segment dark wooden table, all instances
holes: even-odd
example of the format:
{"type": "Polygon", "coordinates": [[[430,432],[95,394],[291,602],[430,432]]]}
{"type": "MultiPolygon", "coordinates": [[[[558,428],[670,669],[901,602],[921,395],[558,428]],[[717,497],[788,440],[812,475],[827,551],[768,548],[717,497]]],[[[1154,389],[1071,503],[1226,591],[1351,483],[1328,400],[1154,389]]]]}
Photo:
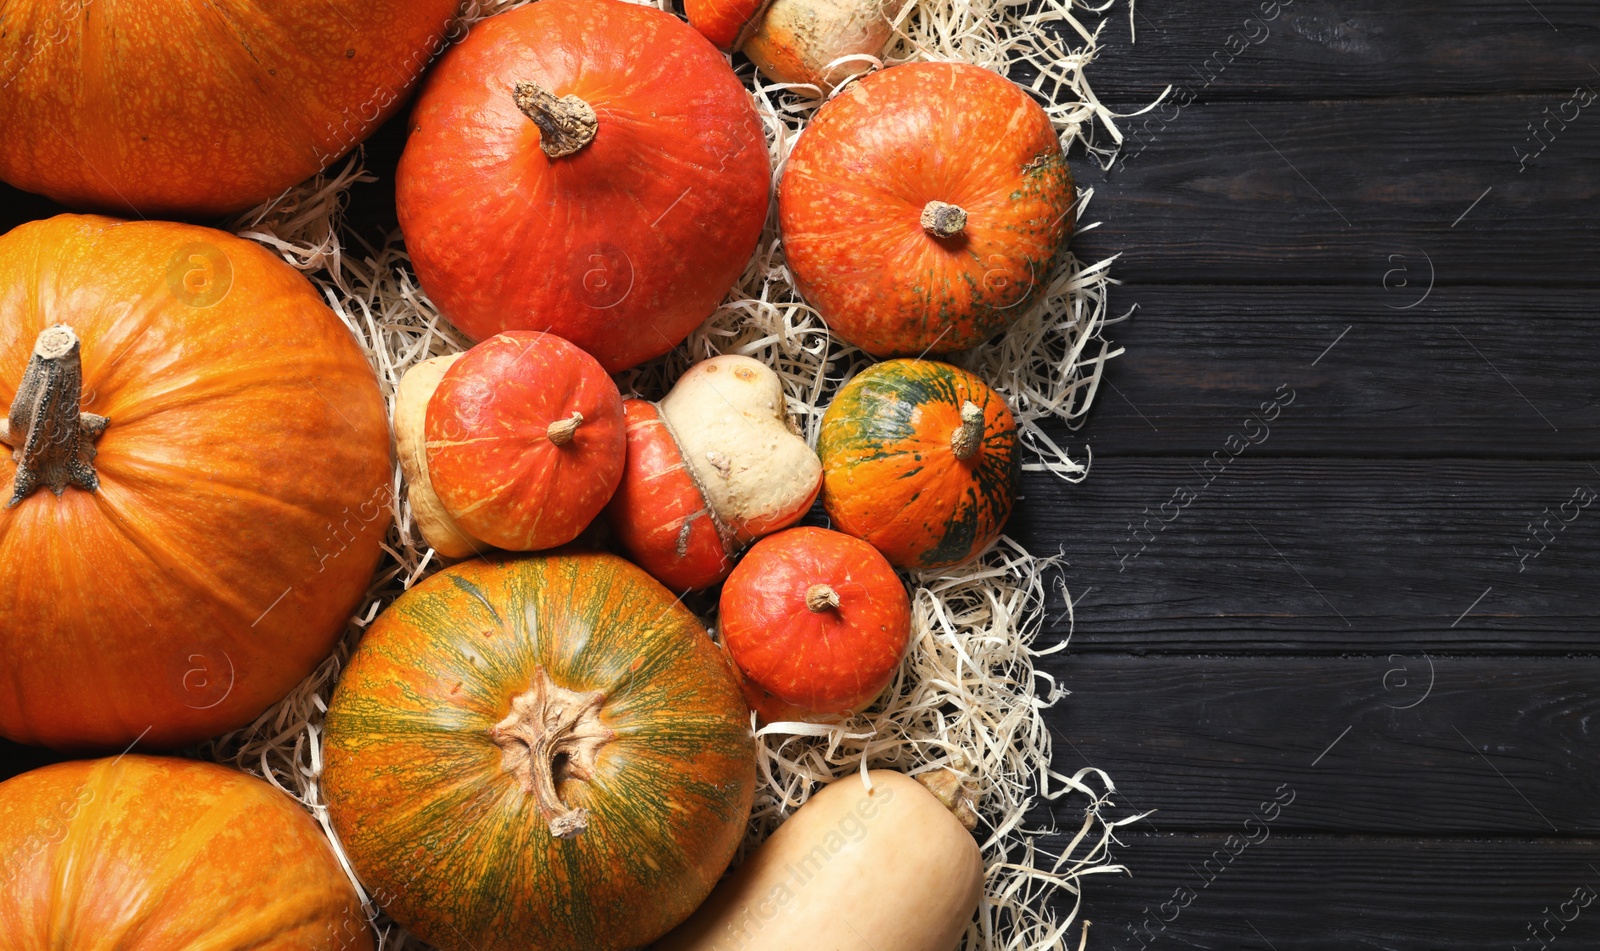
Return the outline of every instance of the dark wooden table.
{"type": "MultiPolygon", "coordinates": [[[[1074,694],[1052,714],[1060,772],[1097,765],[1118,781],[1118,809],[1157,812],[1120,835],[1132,877],[1090,879],[1086,908],[1096,948],[1457,949],[1600,946],[1600,732],[1600,646],[1600,506],[1600,381],[1595,298],[1600,247],[1600,5],[1593,0],[1210,4],[1139,0],[1137,45],[1119,14],[1091,78],[1102,99],[1131,111],[1174,83],[1172,104],[1123,125],[1131,141],[1112,173],[1079,162],[1080,182],[1097,188],[1089,217],[1105,223],[1074,243],[1084,259],[1119,253],[1114,309],[1138,309],[1111,333],[1129,352],[1109,368],[1097,408],[1074,442],[1094,450],[1091,478],[1076,488],[1030,476],[1013,531],[1036,552],[1064,551],[1078,616],[1072,651],[1047,662],[1074,694]]],[[[356,188],[352,217],[375,235],[390,218],[386,181],[356,188]]],[[[0,230],[59,209],[0,187],[0,230]]],[[[393,122],[372,141],[370,166],[388,180],[402,135],[393,122]]],[[[52,757],[0,744],[0,778],[52,757]]],[[[1058,824],[1076,827],[1075,802],[1055,808],[1058,824]]],[[[1047,637],[1067,633],[1058,614],[1047,637]]]]}

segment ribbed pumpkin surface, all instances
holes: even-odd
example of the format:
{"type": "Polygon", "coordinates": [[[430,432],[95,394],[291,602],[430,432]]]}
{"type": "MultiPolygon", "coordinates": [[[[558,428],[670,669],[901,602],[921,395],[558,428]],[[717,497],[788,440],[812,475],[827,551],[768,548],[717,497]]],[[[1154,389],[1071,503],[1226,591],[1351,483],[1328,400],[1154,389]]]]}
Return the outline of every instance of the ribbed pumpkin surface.
{"type": "Polygon", "coordinates": [[[867,540],[897,566],[914,570],[955,565],[977,554],[998,536],[1011,510],[1018,469],[1015,420],[1003,399],[974,374],[937,361],[898,359],[877,364],[860,373],[842,389],[824,415],[818,448],[824,470],[822,500],[837,529],[867,540]],[[963,425],[962,408],[970,403],[982,413],[981,435],[969,457],[959,459],[952,442],[963,425]]]}
{"type": "Polygon", "coordinates": [[[129,755],[116,758],[58,764],[23,774],[0,785],[0,942],[9,951],[365,951],[372,948],[371,932],[357,896],[316,823],[290,799],[261,780],[217,765],[177,759],[129,755]]]}
{"type": "Polygon", "coordinates": [[[558,951],[640,947],[680,922],[705,898],[733,855],[750,809],[756,777],[749,714],[728,665],[697,620],[639,568],[608,554],[577,553],[466,562],[441,571],[404,595],[375,621],[341,681],[328,714],[325,785],[332,820],[360,876],[394,917],[426,939],[452,951],[558,951]],[[495,739],[508,716],[541,681],[597,704],[591,728],[599,742],[559,758],[556,789],[563,807],[586,810],[586,827],[568,839],[553,835],[540,795],[526,791],[513,771],[517,743],[495,739]]]}

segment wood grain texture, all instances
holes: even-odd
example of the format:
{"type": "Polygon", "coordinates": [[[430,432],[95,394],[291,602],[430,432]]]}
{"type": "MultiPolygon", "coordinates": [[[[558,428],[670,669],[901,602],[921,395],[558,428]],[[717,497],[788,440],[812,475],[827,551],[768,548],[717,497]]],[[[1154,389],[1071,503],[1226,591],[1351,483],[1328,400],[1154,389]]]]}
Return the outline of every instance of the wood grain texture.
{"type": "Polygon", "coordinates": [[[1535,5],[1479,0],[1451,3],[1313,0],[1282,2],[1195,3],[1182,0],[1139,0],[1133,22],[1138,31],[1134,41],[1126,10],[1119,8],[1102,35],[1104,51],[1090,74],[1099,96],[1120,100],[1149,100],[1169,83],[1204,91],[1203,98],[1310,99],[1570,90],[1575,83],[1593,81],[1590,63],[1600,65],[1600,21],[1588,0],[1543,0],[1535,5]]]}
{"type": "MultiPolygon", "coordinates": [[[[1526,930],[1533,923],[1550,948],[1586,949],[1600,944],[1600,905],[1592,901],[1600,886],[1595,840],[1547,841],[1368,837],[1305,837],[1277,833],[1274,823],[1264,840],[1244,848],[1225,863],[1212,855],[1227,848],[1228,834],[1245,835],[1246,812],[1222,834],[1192,835],[1123,832],[1122,856],[1138,871],[1131,877],[1097,876],[1086,885],[1091,947],[1107,951],[1409,951],[1483,951],[1490,948],[1536,951],[1542,946],[1526,930]],[[1552,943],[1547,936],[1561,924],[1541,925],[1581,888],[1590,888],[1587,908],[1569,903],[1564,914],[1572,920],[1552,943]],[[1157,915],[1173,919],[1163,929],[1157,915]]],[[[1291,786],[1296,799],[1280,813],[1285,819],[1317,795],[1312,789],[1291,786]]],[[[1281,780],[1266,775],[1260,783],[1260,797],[1269,800],[1281,780]]]]}
{"type": "MultiPolygon", "coordinates": [[[[1600,778],[1592,764],[1600,760],[1600,732],[1591,721],[1600,705],[1589,686],[1600,672],[1596,657],[1531,658],[1450,655],[1415,649],[1364,656],[1055,655],[1042,666],[1074,694],[1055,723],[1056,769],[1068,772],[1089,765],[1108,771],[1117,784],[1119,809],[1155,812],[1140,828],[1163,833],[1227,829],[1246,818],[1272,786],[1284,782],[1307,793],[1272,824],[1276,831],[1448,835],[1594,835],[1600,831],[1600,778]]],[[[1061,807],[1052,817],[1064,824],[1071,810],[1061,807]]]]}
{"type": "MultiPolygon", "coordinates": [[[[1253,459],[1247,447],[1207,486],[1206,459],[1099,458],[1086,481],[1062,494],[1043,474],[1025,474],[1019,509],[1029,516],[1008,529],[1034,552],[1063,552],[1069,564],[1064,577],[1078,605],[1074,651],[1241,652],[1281,651],[1382,653],[1413,649],[1531,653],[1594,652],[1593,618],[1600,614],[1600,592],[1591,581],[1600,570],[1600,506],[1569,502],[1580,487],[1600,491],[1600,474],[1583,461],[1528,463],[1450,460],[1253,459]],[[1557,514],[1566,501],[1573,521],[1544,528],[1545,508],[1557,514]]],[[[1066,631],[1066,611],[1056,602],[1048,626],[1053,633],[1066,631]]],[[[1279,420],[1290,426],[1291,405],[1279,420]]]]}
{"type": "Polygon", "coordinates": [[[1109,175],[1085,160],[1074,166],[1081,187],[1095,186],[1095,196],[1080,220],[1104,224],[1077,237],[1073,250],[1090,261],[1121,253],[1113,273],[1127,283],[1325,284],[1381,286],[1392,253],[1428,254],[1440,287],[1489,283],[1508,286],[1593,285],[1599,277],[1592,254],[1600,226],[1587,210],[1600,195],[1600,168],[1590,159],[1600,148],[1600,100],[1586,107],[1563,131],[1552,121],[1543,153],[1523,164],[1514,149],[1533,150],[1527,125],[1560,108],[1567,96],[1508,95],[1457,98],[1196,103],[1124,128],[1129,144],[1109,175]]]}
{"type": "Polygon", "coordinates": [[[1426,261],[1414,251],[1391,260],[1388,288],[1379,279],[1358,286],[1313,288],[1196,285],[1124,287],[1113,292],[1117,309],[1138,308],[1131,319],[1113,326],[1108,335],[1129,353],[1109,364],[1100,396],[1080,436],[1101,460],[1108,455],[1209,455],[1282,383],[1300,395],[1252,455],[1446,456],[1547,459],[1600,454],[1600,376],[1594,375],[1593,291],[1569,288],[1438,287],[1426,296],[1426,261]]]}

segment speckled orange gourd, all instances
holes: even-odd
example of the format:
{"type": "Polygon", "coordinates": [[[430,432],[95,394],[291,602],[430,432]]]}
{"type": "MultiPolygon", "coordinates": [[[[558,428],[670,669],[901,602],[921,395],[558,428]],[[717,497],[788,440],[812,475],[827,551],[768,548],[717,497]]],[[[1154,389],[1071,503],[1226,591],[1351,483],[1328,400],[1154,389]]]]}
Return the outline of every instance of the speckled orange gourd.
{"type": "Polygon", "coordinates": [[[1051,273],[1053,259],[1070,233],[1074,183],[1048,115],[1018,85],[988,70],[960,63],[908,63],[865,76],[820,108],[792,151],[780,186],[779,209],[786,261],[804,298],[821,313],[833,333],[877,356],[936,353],[970,348],[1009,326],[1031,304],[1051,273]]]}
{"type": "Polygon", "coordinates": [[[973,373],[934,360],[897,359],[876,364],[861,372],[842,389],[824,414],[818,447],[824,470],[822,501],[836,528],[868,541],[898,567],[919,570],[957,565],[979,553],[998,537],[1012,509],[1018,472],[1016,422],[1003,398],[973,373]]]}
{"type": "Polygon", "coordinates": [[[173,951],[177,949],[251,949],[255,951],[369,951],[374,946],[365,911],[316,822],[291,799],[260,779],[212,763],[135,755],[46,766],[0,783],[0,929],[6,948],[16,951],[173,951]]]}
{"type": "Polygon", "coordinates": [[[192,3],[169,0],[7,0],[0,19],[0,180],[69,205],[145,217],[213,215],[237,211],[265,201],[316,173],[360,143],[403,103],[410,87],[447,42],[447,26],[458,0],[276,0],[261,4],[192,3]]]}
{"type": "Polygon", "coordinates": [[[369,629],[337,688],[328,713],[323,782],[332,822],[355,868],[395,918],[433,945],[481,951],[598,951],[644,947],[690,914],[711,891],[743,836],[757,781],[749,713],[725,657],[694,616],[642,570],[610,554],[576,553],[473,560],[444,569],[402,595],[369,629]]]}

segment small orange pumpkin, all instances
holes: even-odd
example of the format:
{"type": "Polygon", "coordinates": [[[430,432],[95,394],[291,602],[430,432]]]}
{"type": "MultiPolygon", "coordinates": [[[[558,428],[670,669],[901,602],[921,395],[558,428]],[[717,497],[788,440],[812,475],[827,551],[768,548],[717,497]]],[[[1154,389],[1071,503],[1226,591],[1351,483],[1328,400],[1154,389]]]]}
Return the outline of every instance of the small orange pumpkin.
{"type": "Polygon", "coordinates": [[[1047,114],[1021,87],[986,69],[960,63],[909,63],[863,77],[818,111],[790,155],[780,188],[779,211],[786,258],[800,292],[840,337],[876,356],[953,351],[970,348],[1009,326],[1033,302],[1070,230],[1074,189],[1067,162],[1047,114]]]}
{"type": "Polygon", "coordinates": [[[621,478],[626,450],[622,400],[615,384],[595,359],[568,341],[550,334],[525,331],[500,334],[470,349],[445,372],[428,402],[425,420],[427,472],[436,495],[460,530],[492,546],[509,550],[535,550],[559,546],[576,538],[604,508],[621,478]]]}
{"type": "Polygon", "coordinates": [[[818,447],[824,470],[822,501],[836,528],[868,541],[898,567],[919,570],[950,566],[970,559],[998,538],[1012,507],[1018,470],[1016,422],[1002,397],[972,373],[937,361],[898,359],[877,364],[860,373],[843,387],[824,415],[818,447]]]}
{"type": "Polygon", "coordinates": [[[719,621],[724,643],[744,678],[745,694],[764,721],[840,718],[870,703],[887,687],[905,652],[910,638],[910,603],[904,586],[887,560],[871,545],[855,537],[816,527],[797,527],[758,540],[733,571],[721,592],[719,621]]]}
{"type": "Polygon", "coordinates": [[[357,895],[315,821],[293,801],[260,779],[215,764],[135,754],[47,766],[0,783],[0,930],[7,949],[117,949],[121,951],[171,951],[175,949],[251,949],[255,951],[371,951],[373,937],[357,895]]]}

